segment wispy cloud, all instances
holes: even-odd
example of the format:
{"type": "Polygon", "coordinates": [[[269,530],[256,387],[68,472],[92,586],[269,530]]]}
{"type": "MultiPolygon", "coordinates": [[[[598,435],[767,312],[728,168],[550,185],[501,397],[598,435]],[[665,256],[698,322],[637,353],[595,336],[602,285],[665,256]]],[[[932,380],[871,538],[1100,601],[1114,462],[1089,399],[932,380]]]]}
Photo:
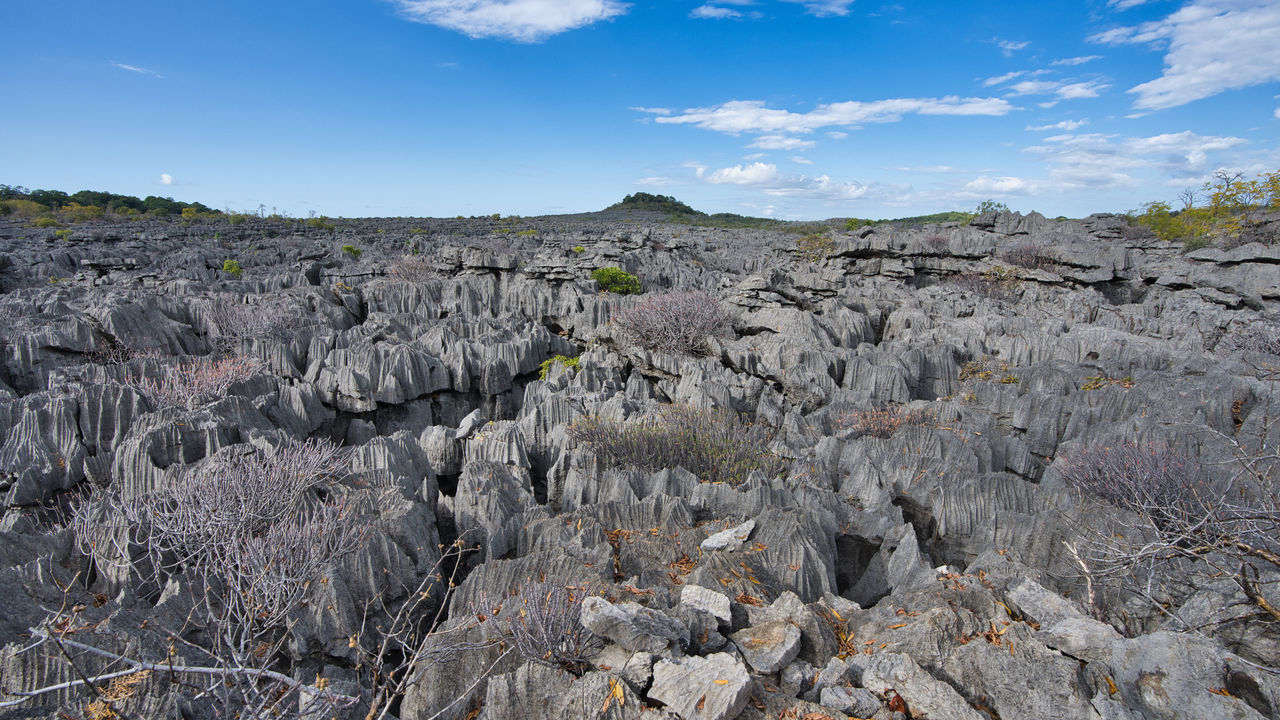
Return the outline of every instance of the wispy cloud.
{"type": "Polygon", "coordinates": [[[743,17],[743,12],[731,8],[709,5],[700,5],[690,12],[690,17],[701,19],[739,19],[743,17]]]}
{"type": "Polygon", "coordinates": [[[1052,80],[1026,80],[1009,85],[1010,96],[1038,95],[1054,95],[1058,99],[1050,103],[1042,104],[1042,108],[1051,106],[1059,100],[1066,100],[1090,98],[1098,97],[1102,91],[1107,89],[1111,86],[1097,80],[1078,82],[1068,82],[1052,80]]]}
{"type": "Polygon", "coordinates": [[[1151,0],[1108,0],[1108,5],[1118,10],[1125,10],[1151,2],[1151,0]]]}
{"type": "Polygon", "coordinates": [[[1054,59],[1050,64],[1053,66],[1077,66],[1091,62],[1095,60],[1101,59],[1101,55],[1089,55],[1066,58],[1054,59]]]}
{"type": "Polygon", "coordinates": [[[769,135],[803,134],[827,127],[857,128],[864,124],[898,122],[905,114],[971,116],[1002,116],[1015,109],[1007,100],[999,98],[962,98],[950,96],[942,98],[900,98],[867,102],[851,101],[820,105],[812,111],[800,113],[767,107],[763,101],[732,101],[704,108],[692,108],[666,116],[654,117],[655,122],[663,124],[689,124],[699,128],[731,134],[754,133],[769,135]]]}
{"type": "Polygon", "coordinates": [[[548,37],[624,14],[630,5],[616,0],[393,0],[404,17],[413,21],[433,25],[461,33],[474,38],[497,38],[525,42],[538,42],[548,37]]]}
{"type": "Polygon", "coordinates": [[[854,4],[854,0],[781,0],[785,2],[801,4],[808,13],[820,17],[849,15],[850,7],[854,4]]]}
{"type": "Polygon", "coordinates": [[[1128,92],[1136,95],[1134,107],[1141,110],[1159,110],[1178,106],[1230,90],[1248,87],[1280,79],[1280,7],[1276,0],[1195,0],[1163,19],[1131,27],[1119,27],[1096,34],[1089,40],[1106,44],[1146,44],[1167,49],[1164,72],[1160,78],[1132,87],[1128,92]]]}
{"type": "Polygon", "coordinates": [[[981,176],[965,184],[963,190],[965,194],[982,197],[1039,194],[1043,189],[1039,183],[1015,176],[981,176]]]}
{"type": "Polygon", "coordinates": [[[1035,132],[1058,131],[1073,131],[1088,124],[1088,120],[1064,120],[1057,123],[1038,126],[1027,126],[1025,130],[1035,132]]]}
{"type": "Polygon", "coordinates": [[[812,165],[814,161],[811,160],[802,156],[790,156],[789,160],[794,163],[804,165],[812,165]]]}
{"type": "Polygon", "coordinates": [[[988,78],[983,81],[983,87],[989,87],[1005,83],[1024,75],[1026,71],[1018,70],[1020,71],[1012,71],[1001,75],[988,78]]]}
{"type": "Polygon", "coordinates": [[[114,61],[110,61],[111,66],[128,71],[140,74],[149,75],[158,78],[163,79],[164,76],[157,72],[146,68],[125,64],[114,61]]]}
{"type": "Polygon", "coordinates": [[[1203,174],[1212,167],[1212,155],[1246,144],[1245,139],[1229,136],[1204,136],[1188,131],[1143,137],[1122,138],[1097,133],[1056,135],[1045,139],[1041,145],[1027,147],[1026,152],[1039,157],[1049,165],[1051,182],[1060,190],[1093,189],[1134,185],[1137,181],[1133,174],[1141,170],[1155,171],[1167,177],[1185,177],[1203,174]]]}
{"type": "Polygon", "coordinates": [[[814,141],[801,139],[782,135],[764,135],[759,137],[747,147],[768,150],[796,150],[812,148],[817,144],[814,141]]]}
{"type": "Polygon", "coordinates": [[[1015,51],[1023,50],[1030,45],[1030,41],[1017,41],[996,39],[997,45],[1001,50],[1005,57],[1011,57],[1015,51]]]}

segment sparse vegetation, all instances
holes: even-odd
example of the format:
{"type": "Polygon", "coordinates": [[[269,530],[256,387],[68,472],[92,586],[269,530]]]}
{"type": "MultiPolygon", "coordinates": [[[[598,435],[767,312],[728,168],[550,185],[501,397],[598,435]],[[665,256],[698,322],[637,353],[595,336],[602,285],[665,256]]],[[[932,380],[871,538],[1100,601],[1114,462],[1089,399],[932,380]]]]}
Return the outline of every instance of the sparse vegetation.
{"type": "Polygon", "coordinates": [[[639,294],[641,290],[640,282],[637,277],[617,267],[603,267],[592,271],[591,276],[598,284],[602,292],[610,292],[618,294],[639,294]]]}
{"type": "Polygon", "coordinates": [[[606,467],[635,467],[648,471],[682,466],[704,482],[723,482],[733,485],[742,484],[754,470],[771,477],[785,470],[786,462],[766,449],[774,433],[765,426],[747,421],[734,411],[723,409],[703,409],[685,405],[672,405],[664,408],[660,413],[626,424],[595,416],[586,418],[569,427],[570,437],[589,446],[606,467]]]}
{"type": "Polygon", "coordinates": [[[722,336],[731,331],[731,317],[718,300],[704,291],[691,291],[649,295],[637,304],[623,309],[616,313],[612,321],[620,340],[626,344],[650,350],[683,355],[697,355],[706,351],[707,337],[722,336]]]}
{"type": "Polygon", "coordinates": [[[988,299],[998,301],[1012,301],[1018,297],[1021,287],[1021,282],[1012,269],[1002,266],[996,266],[984,272],[977,272],[973,271],[961,273],[951,277],[948,282],[960,290],[970,292],[988,299]]]}
{"type": "Polygon", "coordinates": [[[580,357],[568,357],[564,355],[557,355],[544,361],[540,364],[539,379],[544,381],[548,379],[552,367],[558,364],[566,368],[577,368],[580,361],[580,357]]]}
{"type": "Polygon", "coordinates": [[[243,270],[239,262],[234,259],[225,259],[221,270],[227,273],[238,279],[242,276],[243,270]]]}
{"type": "Polygon", "coordinates": [[[362,253],[362,249],[354,245],[342,245],[342,251],[354,259],[359,259],[362,253]]]}
{"type": "Polygon", "coordinates": [[[835,242],[829,235],[818,233],[802,236],[796,242],[796,250],[802,258],[810,262],[821,262],[835,247],[835,242]]]}
{"type": "Polygon", "coordinates": [[[1030,243],[1022,243],[1002,253],[1001,258],[1012,265],[1035,270],[1050,270],[1055,268],[1059,265],[1059,261],[1052,251],[1043,246],[1030,243]]]}
{"type": "Polygon", "coordinates": [[[867,436],[885,439],[890,438],[902,428],[908,426],[927,426],[933,423],[935,415],[922,408],[908,408],[904,406],[889,407],[849,413],[838,418],[836,423],[838,431],[842,436],[852,439],[867,436]]]}
{"type": "Polygon", "coordinates": [[[426,258],[418,255],[404,255],[393,261],[388,268],[388,273],[391,277],[408,282],[426,282],[439,276],[436,270],[426,258]]]}

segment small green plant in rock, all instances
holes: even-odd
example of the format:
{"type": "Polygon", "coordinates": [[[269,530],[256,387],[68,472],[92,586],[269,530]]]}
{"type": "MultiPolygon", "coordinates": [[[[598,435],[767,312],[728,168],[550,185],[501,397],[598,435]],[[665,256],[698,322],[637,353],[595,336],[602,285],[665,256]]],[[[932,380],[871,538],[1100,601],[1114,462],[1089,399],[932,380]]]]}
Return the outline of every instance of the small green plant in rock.
{"type": "Polygon", "coordinates": [[[580,361],[580,357],[569,357],[562,355],[557,355],[542,362],[540,366],[539,380],[547,380],[551,369],[554,365],[559,364],[567,368],[578,368],[580,361]]]}
{"type": "Polygon", "coordinates": [[[242,276],[243,270],[239,262],[233,259],[226,259],[223,264],[222,269],[229,274],[238,279],[242,276]]]}
{"type": "Polygon", "coordinates": [[[34,225],[37,228],[42,228],[59,227],[58,221],[54,218],[50,216],[35,218],[34,225]]]}
{"type": "Polygon", "coordinates": [[[72,234],[72,229],[61,229],[54,232],[55,236],[62,240],[69,240],[72,234]]]}
{"type": "Polygon", "coordinates": [[[362,253],[362,249],[356,246],[350,244],[342,246],[342,251],[350,256],[354,259],[359,259],[362,253]]]}
{"type": "Polygon", "coordinates": [[[605,267],[594,270],[591,275],[598,284],[603,292],[610,292],[618,294],[640,294],[641,286],[638,278],[617,267],[605,267]]]}
{"type": "Polygon", "coordinates": [[[584,246],[579,245],[573,247],[571,251],[576,254],[582,254],[585,250],[584,246]]]}

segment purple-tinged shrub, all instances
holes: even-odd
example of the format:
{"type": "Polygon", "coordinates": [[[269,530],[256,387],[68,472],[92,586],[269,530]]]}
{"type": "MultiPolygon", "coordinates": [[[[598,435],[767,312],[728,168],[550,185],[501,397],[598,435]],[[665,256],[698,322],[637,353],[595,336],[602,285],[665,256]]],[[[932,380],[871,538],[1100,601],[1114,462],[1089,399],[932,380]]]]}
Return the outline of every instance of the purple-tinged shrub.
{"type": "Polygon", "coordinates": [[[697,355],[706,351],[708,337],[730,335],[732,318],[716,298],[704,291],[677,292],[650,295],[637,304],[619,311],[612,320],[620,340],[624,343],[645,349],[684,355],[697,355]]]}
{"type": "Polygon", "coordinates": [[[1200,463],[1183,450],[1162,444],[1117,443],[1113,445],[1083,450],[1068,456],[1058,466],[1059,474],[1068,484],[1118,506],[1148,516],[1159,525],[1183,521],[1204,511],[1205,491],[1200,463]]]}

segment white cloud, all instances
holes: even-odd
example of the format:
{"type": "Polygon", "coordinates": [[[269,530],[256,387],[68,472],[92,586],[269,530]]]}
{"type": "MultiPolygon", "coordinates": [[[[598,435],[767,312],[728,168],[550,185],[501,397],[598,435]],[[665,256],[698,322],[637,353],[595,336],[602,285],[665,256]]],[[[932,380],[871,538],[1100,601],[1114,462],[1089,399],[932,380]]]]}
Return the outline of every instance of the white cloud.
{"type": "Polygon", "coordinates": [[[173,176],[167,173],[162,173],[160,176],[160,184],[167,186],[171,186],[177,184],[173,176]]]}
{"type": "Polygon", "coordinates": [[[1157,172],[1168,177],[1183,177],[1205,172],[1211,167],[1210,154],[1240,146],[1248,141],[1235,137],[1202,136],[1189,131],[1144,137],[1125,138],[1095,133],[1077,135],[1068,133],[1045,138],[1042,145],[1028,147],[1026,151],[1043,159],[1050,166],[1050,178],[1058,189],[1096,189],[1137,184],[1133,173],[1144,170],[1157,172]]]}
{"type": "Polygon", "coordinates": [[[1118,10],[1125,10],[1148,3],[1152,0],[1109,0],[1108,5],[1118,10]]]}
{"type": "Polygon", "coordinates": [[[735,19],[743,17],[741,12],[730,8],[707,5],[703,5],[696,8],[690,13],[690,17],[701,19],[735,19]]]}
{"type": "Polygon", "coordinates": [[[1034,132],[1057,131],[1073,131],[1087,124],[1089,120],[1065,120],[1057,123],[1039,126],[1027,126],[1025,130],[1034,132]]]}
{"type": "Polygon", "coordinates": [[[550,36],[602,21],[625,13],[629,5],[615,0],[393,0],[399,7],[402,15],[413,21],[434,25],[476,38],[489,37],[507,39],[522,42],[537,42],[550,36]]]}
{"type": "Polygon", "coordinates": [[[998,40],[997,45],[1002,51],[1005,57],[1011,57],[1015,51],[1021,50],[1026,48],[1030,45],[1030,41],[1020,41],[998,40]]]}
{"type": "Polygon", "coordinates": [[[865,123],[886,123],[899,121],[904,114],[939,115],[977,115],[1000,116],[1014,109],[1008,101],[998,98],[962,98],[951,96],[942,98],[903,98],[866,102],[850,101],[820,105],[810,112],[800,113],[766,107],[764,101],[731,101],[712,107],[688,109],[678,114],[656,117],[656,123],[689,124],[704,129],[733,134],[746,132],[773,135],[788,133],[808,133],[824,127],[857,127],[865,123]]]}
{"type": "Polygon", "coordinates": [[[963,189],[965,192],[980,195],[1025,195],[1038,193],[1043,189],[1038,184],[1019,177],[1007,176],[995,177],[983,176],[966,183],[963,189]]]}
{"type": "Polygon", "coordinates": [[[820,17],[833,16],[844,16],[850,13],[850,6],[854,4],[854,0],[783,0],[783,2],[796,3],[803,5],[807,13],[820,17]]]}
{"type": "Polygon", "coordinates": [[[744,155],[742,159],[747,160],[757,160],[766,157],[768,153],[760,152],[744,155]]]}
{"type": "Polygon", "coordinates": [[[812,148],[816,145],[816,142],[782,135],[761,135],[747,147],[768,150],[796,150],[812,148]]]}
{"type": "Polygon", "coordinates": [[[1163,19],[1131,27],[1121,27],[1093,35],[1091,41],[1110,44],[1147,44],[1167,48],[1162,77],[1133,87],[1128,92],[1136,94],[1135,109],[1154,110],[1175,107],[1229,90],[1248,87],[1280,79],[1280,7],[1276,0],[1195,0],[1163,19]]]}
{"type": "Polygon", "coordinates": [[[838,140],[844,139],[848,137],[850,133],[839,131],[830,131],[825,134],[830,138],[838,140]]]}
{"type": "Polygon", "coordinates": [[[790,161],[797,164],[808,165],[812,165],[813,161],[807,158],[800,156],[790,156],[790,161]]]}
{"type": "Polygon", "coordinates": [[[1054,66],[1077,66],[1100,59],[1103,56],[1097,55],[1089,55],[1067,58],[1063,58],[1054,60],[1050,64],[1054,66]]]}
{"type": "Polygon", "coordinates": [[[163,76],[157,72],[146,68],[110,61],[110,65],[117,68],[140,74],[150,75],[157,78],[163,79],[163,76]]]}
{"type": "Polygon", "coordinates": [[[669,115],[673,112],[671,109],[662,107],[649,107],[633,106],[628,109],[638,112],[659,115],[669,115]]]}
{"type": "Polygon", "coordinates": [[[778,179],[777,165],[769,163],[756,162],[745,166],[739,165],[714,171],[711,175],[706,178],[707,182],[714,184],[752,185],[761,185],[773,183],[778,179]]]}
{"type": "Polygon", "coordinates": [[[757,162],[749,165],[740,165],[716,170],[704,178],[707,183],[736,185],[758,189],[771,196],[798,197],[825,200],[848,200],[861,197],[871,190],[869,186],[855,182],[838,181],[825,174],[813,177],[802,175],[782,175],[775,164],[757,162]]]}
{"type": "Polygon", "coordinates": [[[1280,119],[1280,107],[1279,107],[1274,111],[1274,116],[1278,119],[1280,119]]]}

